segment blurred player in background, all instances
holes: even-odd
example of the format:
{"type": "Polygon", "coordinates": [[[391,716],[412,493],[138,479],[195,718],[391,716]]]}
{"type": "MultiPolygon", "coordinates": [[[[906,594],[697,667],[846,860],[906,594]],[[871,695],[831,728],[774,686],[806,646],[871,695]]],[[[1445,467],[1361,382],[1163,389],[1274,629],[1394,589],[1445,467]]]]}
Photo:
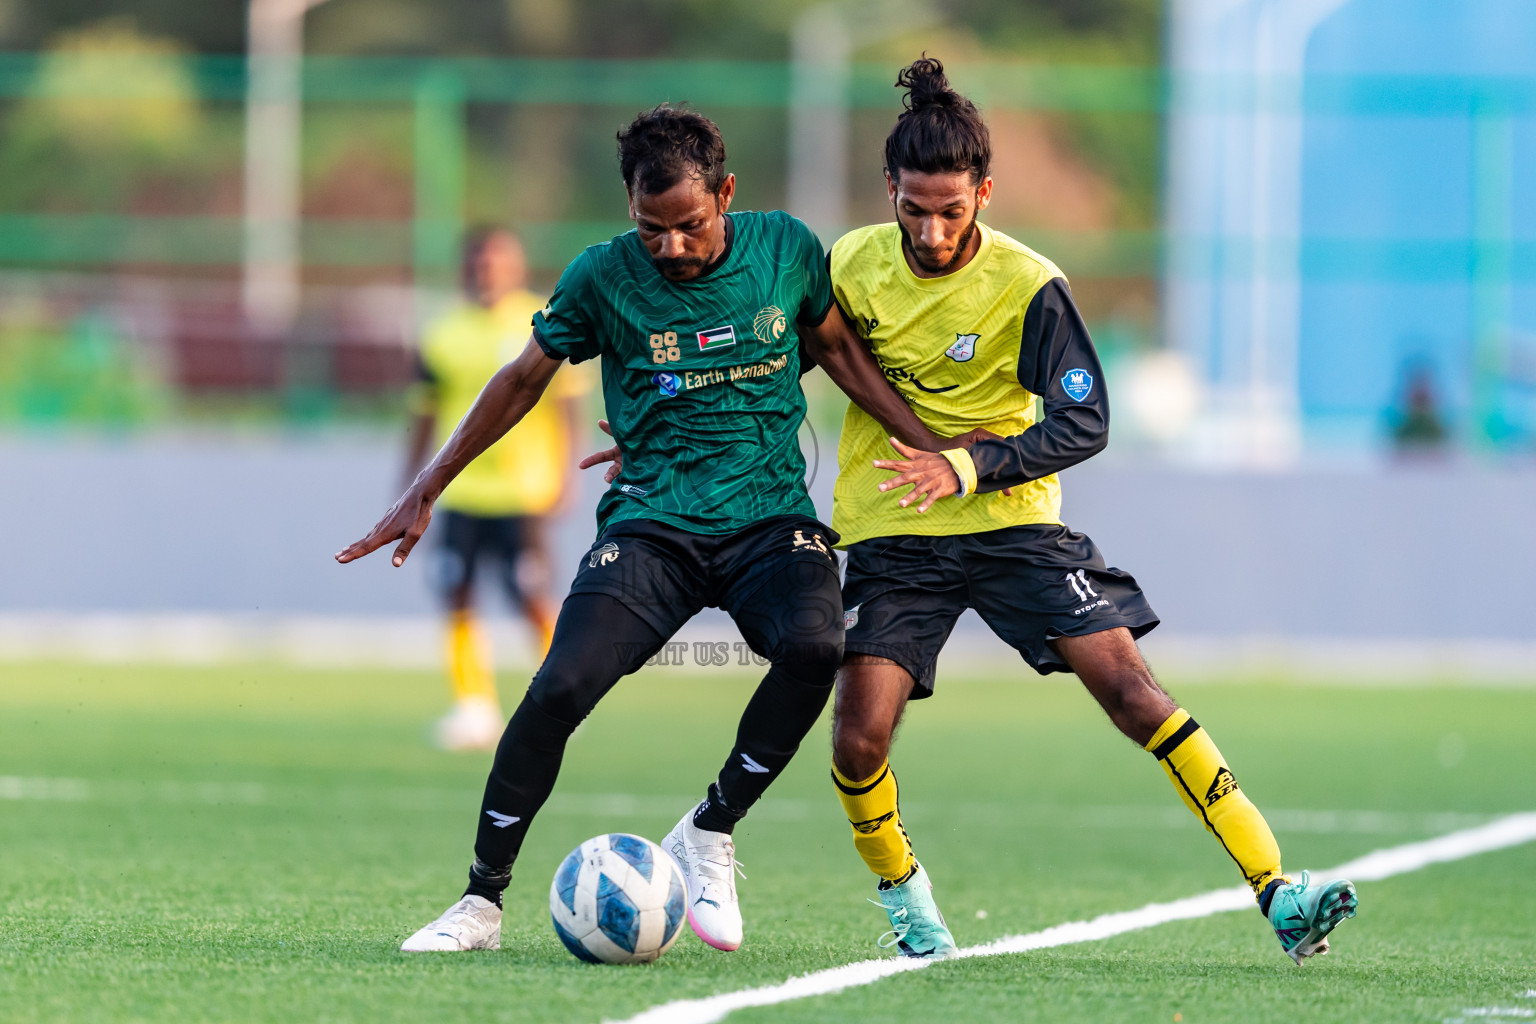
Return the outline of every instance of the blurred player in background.
{"type": "MultiPolygon", "coordinates": [[[[436,724],[435,739],[448,750],[493,749],[505,725],[494,680],[489,646],[475,612],[473,591],[480,573],[489,571],[530,624],[537,641],[536,664],[548,650],[556,611],[549,594],[548,518],[562,505],[573,475],[572,442],[580,432],[580,400],[590,378],[581,370],[559,373],[540,401],[514,429],[488,448],[450,483],[439,500],[441,540],[430,573],[449,615],[446,645],[446,664],[454,702],[450,712],[436,724]]],[[[466,301],[437,319],[427,330],[420,351],[404,483],[408,488],[432,452],[445,443],[489,379],[519,352],[535,315],[544,305],[544,299],[525,289],[526,267],[522,244],[510,231],[484,227],[468,234],[463,245],[462,277],[466,301]]]]}
{"type": "Polygon", "coordinates": [[[934,455],[888,440],[903,458],[891,459],[885,431],[858,408],[848,408],[840,443],[833,523],[848,551],[844,597],[846,640],[834,711],[833,780],[891,922],[890,943],[909,956],[947,955],[956,949],[901,820],[888,750],[908,700],[932,696],[938,655],[960,614],[970,606],[1038,672],[1073,671],[1122,732],[1157,758],[1181,798],[1240,868],[1286,952],[1296,960],[1327,949],[1327,935],[1357,904],[1349,881],[1313,886],[1282,875],[1278,843],[1210,738],[1153,678],[1134,641],[1159,623],[1133,577],[1107,565],[1092,540],[1061,525],[1057,473],[1100,452],[1107,443],[1109,410],[1102,369],[1064,277],[1051,262],[975,219],[991,198],[990,135],[975,106],[950,88],[939,61],[921,58],[897,76],[908,106],[886,140],[884,165],[897,222],[858,229],[838,240],[830,255],[834,294],[893,383],[938,437],[984,428],[997,434],[934,455]],[[881,492],[913,485],[899,503],[881,492]],[[1044,414],[1035,422],[1036,395],[1044,414]]]}

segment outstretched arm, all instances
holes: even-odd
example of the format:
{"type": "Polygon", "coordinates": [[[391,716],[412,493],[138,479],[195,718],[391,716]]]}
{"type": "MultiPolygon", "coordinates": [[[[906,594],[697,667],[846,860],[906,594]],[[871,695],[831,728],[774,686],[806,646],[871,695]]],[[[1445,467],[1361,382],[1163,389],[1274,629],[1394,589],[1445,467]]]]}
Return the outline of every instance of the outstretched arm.
{"type": "Polygon", "coordinates": [[[391,541],[400,540],[391,561],[400,567],[430,523],[432,507],[440,493],[466,466],[515,425],[536,404],[562,361],[548,356],[540,346],[531,340],[522,353],[491,378],[446,443],[400,498],[366,536],[335,555],[337,561],[344,564],[368,554],[391,541]]]}
{"type": "Polygon", "coordinates": [[[813,326],[801,324],[799,330],[808,352],[855,404],[883,425],[888,435],[893,435],[912,447],[927,451],[937,451],[948,445],[929,431],[905,400],[888,382],[869,350],[847,322],[837,304],[832,303],[820,324],[813,326]]]}

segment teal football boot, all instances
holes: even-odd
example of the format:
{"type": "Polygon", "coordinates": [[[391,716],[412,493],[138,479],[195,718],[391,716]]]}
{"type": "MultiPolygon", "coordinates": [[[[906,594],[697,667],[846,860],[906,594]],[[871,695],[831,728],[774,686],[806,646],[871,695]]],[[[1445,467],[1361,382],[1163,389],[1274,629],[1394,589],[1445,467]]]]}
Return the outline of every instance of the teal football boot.
{"type": "Polygon", "coordinates": [[[911,876],[899,886],[883,882],[879,892],[880,901],[870,900],[886,910],[892,928],[876,942],[883,949],[895,946],[903,957],[948,957],[957,952],[957,947],[932,894],[932,885],[924,869],[919,864],[911,876]]]}
{"type": "Polygon", "coordinates": [[[1335,880],[1323,886],[1311,887],[1309,872],[1303,871],[1299,882],[1288,882],[1277,888],[1273,895],[1267,916],[1285,952],[1300,966],[1304,958],[1329,952],[1328,936],[1343,920],[1356,916],[1358,905],[1357,893],[1352,883],[1346,880],[1335,880]]]}

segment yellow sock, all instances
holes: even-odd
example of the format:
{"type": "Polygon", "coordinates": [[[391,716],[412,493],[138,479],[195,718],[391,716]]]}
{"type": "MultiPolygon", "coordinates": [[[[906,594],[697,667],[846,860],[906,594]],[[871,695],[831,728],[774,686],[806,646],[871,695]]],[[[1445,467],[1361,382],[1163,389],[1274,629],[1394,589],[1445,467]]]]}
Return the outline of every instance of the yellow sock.
{"type": "Polygon", "coordinates": [[[832,775],[841,803],[852,827],[855,848],[871,871],[894,884],[904,881],[917,865],[910,842],[900,819],[896,779],[887,762],[867,780],[850,780],[833,767],[832,775]]]}
{"type": "Polygon", "coordinates": [[[1185,710],[1179,708],[1159,728],[1144,747],[1158,758],[1184,803],[1198,816],[1237,864],[1256,895],[1281,874],[1279,847],[1264,817],[1242,791],[1211,738],[1185,710]]]}
{"type": "Polygon", "coordinates": [[[547,657],[551,646],[554,632],[555,620],[542,609],[529,615],[529,620],[533,627],[537,637],[538,649],[538,659],[540,663],[547,657]]]}
{"type": "Polygon", "coordinates": [[[447,666],[453,695],[456,701],[484,700],[494,705],[500,704],[490,666],[488,645],[472,611],[454,611],[450,615],[447,648],[447,666]]]}

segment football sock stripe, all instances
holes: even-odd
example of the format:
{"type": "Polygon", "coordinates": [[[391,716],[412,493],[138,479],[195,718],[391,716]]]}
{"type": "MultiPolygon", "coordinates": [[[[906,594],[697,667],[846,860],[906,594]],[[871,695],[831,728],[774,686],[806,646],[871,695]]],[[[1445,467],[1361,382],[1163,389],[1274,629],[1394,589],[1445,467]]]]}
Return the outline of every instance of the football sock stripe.
{"type": "Polygon", "coordinates": [[[862,783],[848,782],[845,776],[841,775],[834,766],[832,770],[832,776],[834,784],[842,794],[850,796],[860,796],[868,793],[877,785],[884,780],[889,771],[889,766],[887,762],[871,780],[866,780],[862,783]]]}
{"type": "MultiPolygon", "coordinates": [[[[1150,740],[1147,749],[1151,750],[1158,761],[1166,760],[1169,755],[1191,735],[1200,728],[1195,720],[1181,709],[1159,728],[1159,733],[1182,714],[1183,720],[1172,733],[1154,747],[1150,740]]],[[[1153,739],[1157,739],[1156,734],[1153,739]]]]}

